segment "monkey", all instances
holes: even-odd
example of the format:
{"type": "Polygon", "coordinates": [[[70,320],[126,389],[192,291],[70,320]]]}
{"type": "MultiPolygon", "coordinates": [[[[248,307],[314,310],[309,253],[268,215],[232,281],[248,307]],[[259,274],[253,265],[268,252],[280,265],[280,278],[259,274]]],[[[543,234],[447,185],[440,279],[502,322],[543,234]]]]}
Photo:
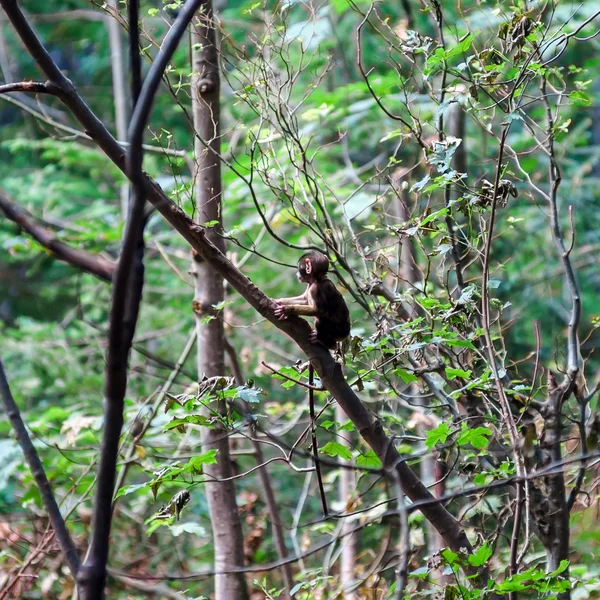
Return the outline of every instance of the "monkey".
{"type": "MultiPolygon", "coordinates": [[[[298,262],[297,276],[300,282],[306,283],[307,287],[303,295],[298,297],[275,299],[276,306],[274,313],[280,320],[285,319],[290,315],[315,316],[315,330],[310,333],[310,341],[315,344],[320,343],[328,349],[335,349],[338,342],[342,341],[348,337],[351,327],[348,308],[341,294],[327,277],[329,258],[320,252],[312,251],[301,256],[298,262]]],[[[312,449],[324,516],[328,517],[328,510],[318,454],[315,426],[314,391],[313,393],[314,371],[313,363],[309,361],[309,410],[311,422],[312,449]]]]}
{"type": "Polygon", "coordinates": [[[347,338],[351,327],[348,308],[341,294],[327,277],[329,265],[329,259],[323,253],[312,251],[305,254],[299,258],[297,276],[299,281],[308,284],[303,296],[275,299],[277,306],[274,311],[279,320],[286,319],[289,315],[308,316],[315,316],[315,330],[311,333],[310,340],[313,344],[320,343],[328,349],[335,349],[337,343],[347,338]]]}

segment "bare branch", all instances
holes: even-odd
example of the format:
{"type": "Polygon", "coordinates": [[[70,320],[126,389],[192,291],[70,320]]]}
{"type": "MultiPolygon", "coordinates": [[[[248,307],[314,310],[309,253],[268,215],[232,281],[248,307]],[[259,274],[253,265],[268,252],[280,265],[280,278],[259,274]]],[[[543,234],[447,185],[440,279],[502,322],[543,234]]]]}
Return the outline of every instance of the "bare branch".
{"type": "Polygon", "coordinates": [[[0,359],[0,393],[6,414],[11,424],[17,440],[21,448],[37,486],[44,505],[60,546],[73,577],[77,576],[80,564],[77,551],[65,523],[38,454],[30,438],[17,405],[12,395],[1,358],[0,359]]]}
{"type": "Polygon", "coordinates": [[[548,175],[551,188],[549,199],[552,237],[564,269],[572,301],[571,312],[568,327],[567,354],[567,373],[570,378],[574,379],[580,368],[578,328],[581,318],[581,296],[575,272],[570,257],[571,249],[567,249],[564,240],[558,214],[558,190],[562,180],[560,168],[556,159],[554,147],[554,120],[546,92],[547,82],[544,78],[542,85],[543,102],[546,109],[547,129],[547,147],[550,157],[548,175]]]}
{"type": "Polygon", "coordinates": [[[13,82],[0,85],[0,94],[15,92],[20,92],[43,93],[57,95],[58,89],[57,91],[51,83],[43,82],[23,81],[21,82],[13,82]]]}
{"type": "Polygon", "coordinates": [[[93,275],[106,282],[111,282],[115,268],[115,263],[99,255],[95,255],[83,250],[76,249],[60,241],[51,230],[36,222],[33,217],[11,200],[7,193],[0,189],[0,209],[6,217],[18,225],[42,246],[52,252],[58,259],[93,275]]]}

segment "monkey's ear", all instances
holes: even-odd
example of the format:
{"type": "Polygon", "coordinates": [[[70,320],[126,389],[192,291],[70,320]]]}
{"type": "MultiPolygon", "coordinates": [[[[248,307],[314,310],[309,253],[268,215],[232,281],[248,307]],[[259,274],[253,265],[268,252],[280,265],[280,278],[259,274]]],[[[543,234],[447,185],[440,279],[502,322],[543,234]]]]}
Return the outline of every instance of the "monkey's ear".
{"type": "Polygon", "coordinates": [[[305,268],[306,274],[311,274],[312,270],[312,262],[308,256],[305,260],[305,268]]]}

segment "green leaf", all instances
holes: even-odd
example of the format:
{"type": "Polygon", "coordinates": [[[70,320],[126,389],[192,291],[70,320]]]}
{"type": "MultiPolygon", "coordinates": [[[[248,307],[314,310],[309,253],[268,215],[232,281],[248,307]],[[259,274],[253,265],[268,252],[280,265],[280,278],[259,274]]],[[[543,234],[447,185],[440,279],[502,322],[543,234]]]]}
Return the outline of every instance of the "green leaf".
{"type": "Polygon", "coordinates": [[[582,91],[577,90],[570,93],[569,96],[574,105],[581,106],[591,106],[593,103],[589,95],[582,91]]]}
{"type": "Polygon", "coordinates": [[[465,379],[469,379],[472,374],[472,370],[464,370],[450,367],[446,367],[445,370],[447,377],[452,380],[458,377],[465,379]]]}
{"type": "Polygon", "coordinates": [[[295,585],[290,591],[290,595],[293,596],[299,591],[303,589],[308,586],[308,584],[304,582],[300,582],[295,585]]]}
{"type": "Polygon", "coordinates": [[[470,349],[475,350],[475,347],[472,342],[471,342],[467,340],[461,340],[457,339],[451,340],[445,339],[444,342],[450,347],[465,347],[470,349]]]}
{"type": "Polygon", "coordinates": [[[418,377],[402,368],[397,368],[393,370],[393,374],[397,375],[407,384],[418,381],[418,377]]]}
{"type": "Polygon", "coordinates": [[[429,309],[429,310],[439,306],[440,305],[440,301],[434,298],[422,298],[418,299],[418,301],[424,308],[429,309]]]}
{"type": "Polygon", "coordinates": [[[474,484],[477,485],[482,486],[487,484],[488,483],[489,475],[488,473],[478,473],[473,479],[474,484]]]}
{"type": "Polygon", "coordinates": [[[490,429],[483,427],[470,428],[463,422],[462,430],[457,442],[460,445],[471,445],[480,450],[487,448],[489,441],[488,437],[492,433],[490,429]]]}
{"type": "Polygon", "coordinates": [[[516,581],[511,577],[500,583],[495,588],[498,592],[503,593],[518,591],[522,591],[528,589],[528,586],[520,581],[516,581]]]}
{"type": "Polygon", "coordinates": [[[328,456],[335,457],[339,457],[346,460],[352,460],[352,453],[350,449],[346,446],[337,442],[329,442],[319,450],[328,456]]]}
{"type": "Polygon", "coordinates": [[[61,407],[57,406],[53,406],[39,416],[40,422],[47,422],[64,421],[71,416],[72,412],[61,407]]]}
{"type": "Polygon", "coordinates": [[[337,14],[341,14],[345,12],[349,9],[350,4],[349,6],[348,0],[330,0],[330,3],[332,7],[337,14]]]}
{"type": "Polygon", "coordinates": [[[458,554],[446,548],[441,552],[441,556],[445,559],[447,563],[451,565],[455,563],[456,562],[458,558],[458,554]]]}
{"type": "Polygon", "coordinates": [[[444,208],[432,213],[426,217],[420,222],[420,226],[423,226],[431,222],[448,214],[449,210],[448,208],[444,208]]]}
{"type": "Polygon", "coordinates": [[[130,485],[121,487],[116,494],[116,498],[134,493],[141,489],[147,489],[147,484],[137,484],[135,485],[130,485]]]}
{"type": "Polygon", "coordinates": [[[237,395],[244,401],[248,403],[259,403],[261,394],[263,393],[261,389],[254,388],[250,388],[243,386],[237,388],[237,395]]]}
{"type": "Polygon", "coordinates": [[[191,415],[184,418],[177,418],[173,419],[165,426],[164,430],[167,431],[174,429],[178,429],[181,433],[185,431],[185,425],[191,424],[210,428],[210,429],[214,428],[214,423],[211,422],[208,417],[201,415],[191,415]]]}
{"type": "Polygon", "coordinates": [[[160,527],[166,527],[174,520],[174,516],[173,518],[167,520],[167,519],[162,520],[160,519],[156,519],[149,523],[148,528],[145,534],[149,537],[160,527]]]}
{"type": "Polygon", "coordinates": [[[445,443],[447,439],[451,432],[450,426],[445,422],[441,422],[436,428],[431,430],[427,432],[426,446],[431,450],[437,443],[445,443]]]}
{"type": "Polygon", "coordinates": [[[382,463],[373,450],[369,450],[368,452],[359,455],[356,459],[356,465],[367,468],[382,468],[382,463]]]}
{"type": "Polygon", "coordinates": [[[217,460],[216,457],[217,449],[212,449],[198,456],[192,458],[188,461],[188,465],[193,469],[199,472],[202,470],[202,465],[216,464],[217,460]]]}
{"type": "Polygon", "coordinates": [[[493,552],[492,548],[486,543],[481,546],[474,552],[468,556],[468,562],[473,566],[478,567],[482,566],[487,563],[493,552]]]}
{"type": "Polygon", "coordinates": [[[223,309],[227,306],[233,304],[233,301],[228,300],[224,300],[214,305],[213,306],[214,309],[218,311],[223,309]]]}
{"type": "Polygon", "coordinates": [[[471,46],[474,38],[473,34],[469,33],[464,39],[455,45],[449,50],[446,53],[446,58],[451,58],[455,56],[459,55],[467,51],[471,46]]]}
{"type": "Polygon", "coordinates": [[[569,561],[567,560],[561,560],[561,561],[558,568],[554,571],[548,574],[549,577],[554,577],[562,573],[567,569],[569,565],[569,561]]]}
{"type": "Polygon", "coordinates": [[[413,571],[409,573],[409,577],[415,577],[424,579],[428,576],[429,571],[428,567],[424,566],[419,568],[418,568],[413,571]]]}

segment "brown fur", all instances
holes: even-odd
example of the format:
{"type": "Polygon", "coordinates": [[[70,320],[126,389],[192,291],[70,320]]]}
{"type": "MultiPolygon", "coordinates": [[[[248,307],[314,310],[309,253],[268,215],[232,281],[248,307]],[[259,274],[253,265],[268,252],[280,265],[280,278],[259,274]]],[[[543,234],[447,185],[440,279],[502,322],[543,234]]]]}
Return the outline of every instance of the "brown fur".
{"type": "Polygon", "coordinates": [[[292,298],[284,298],[276,300],[279,305],[274,313],[281,319],[291,315],[315,316],[315,331],[311,336],[312,343],[320,343],[330,349],[335,348],[336,342],[344,340],[349,335],[351,326],[348,309],[343,297],[332,282],[326,277],[329,266],[329,259],[324,254],[314,251],[303,255],[298,261],[298,279],[302,282],[307,283],[307,288],[303,296],[292,298]]]}

